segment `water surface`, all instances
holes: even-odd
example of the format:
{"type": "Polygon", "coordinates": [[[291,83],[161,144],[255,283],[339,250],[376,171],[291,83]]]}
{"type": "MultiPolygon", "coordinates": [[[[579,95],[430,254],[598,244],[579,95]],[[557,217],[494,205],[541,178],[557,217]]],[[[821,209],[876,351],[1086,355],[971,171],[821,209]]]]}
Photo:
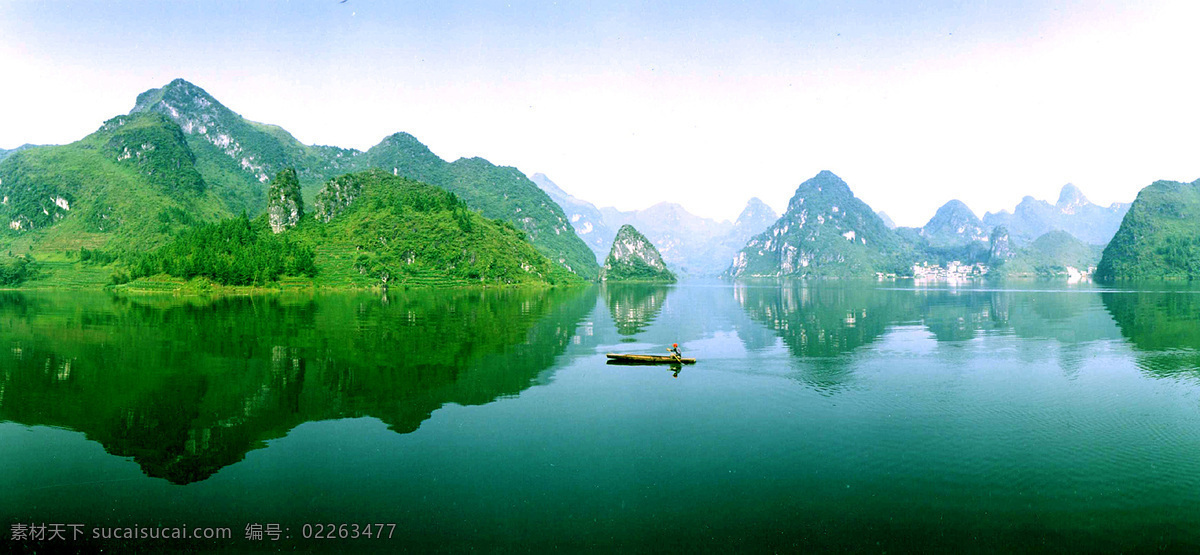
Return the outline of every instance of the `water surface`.
{"type": "MultiPolygon", "coordinates": [[[[115,298],[102,293],[0,293],[0,523],[16,523],[80,523],[90,526],[221,526],[233,529],[233,540],[191,542],[136,540],[106,544],[126,551],[199,548],[371,550],[764,551],[1186,551],[1200,549],[1200,296],[1190,290],[1134,291],[1036,284],[1009,288],[908,288],[891,284],[699,284],[535,291],[407,291],[388,294],[193,300],[115,298]],[[300,538],[305,523],[396,523],[393,538],[320,542],[300,538]],[[607,366],[605,352],[659,353],[675,342],[700,363],[683,368],[607,366]],[[251,541],[244,538],[249,523],[278,523],[290,539],[251,541]]],[[[94,543],[42,543],[27,548],[89,548],[94,543]]]]}

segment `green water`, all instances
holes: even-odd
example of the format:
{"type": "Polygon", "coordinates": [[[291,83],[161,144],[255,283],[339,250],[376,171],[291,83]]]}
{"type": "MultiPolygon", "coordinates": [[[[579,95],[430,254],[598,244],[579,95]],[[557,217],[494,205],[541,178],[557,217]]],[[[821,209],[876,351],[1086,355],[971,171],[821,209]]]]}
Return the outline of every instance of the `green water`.
{"type": "Polygon", "coordinates": [[[732,285],[715,283],[535,291],[464,291],[209,300],[124,299],[100,293],[0,294],[0,550],[109,549],[152,552],[180,549],[378,551],[684,551],[1031,552],[1200,551],[1200,291],[1120,291],[1038,284],[1006,289],[921,289],[875,285],[732,285]],[[13,541],[9,531],[14,523],[232,528],[231,540],[13,541]],[[682,368],[606,366],[605,352],[663,353],[674,342],[700,363],[682,368]],[[303,539],[304,524],[395,523],[391,539],[303,539]],[[279,524],[285,537],[256,541],[244,539],[248,523],[279,524]]]}

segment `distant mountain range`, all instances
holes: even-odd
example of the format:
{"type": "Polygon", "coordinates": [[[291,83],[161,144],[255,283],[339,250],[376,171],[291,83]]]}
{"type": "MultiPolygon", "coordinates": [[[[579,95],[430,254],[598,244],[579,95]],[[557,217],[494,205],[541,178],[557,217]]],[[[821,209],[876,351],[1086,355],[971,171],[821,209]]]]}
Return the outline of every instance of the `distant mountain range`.
{"type": "Polygon", "coordinates": [[[982,219],[983,225],[989,229],[1002,225],[1007,228],[1014,241],[1020,244],[1027,243],[1050,231],[1063,230],[1085,243],[1097,245],[1107,244],[1113,237],[1130,207],[1129,203],[1114,203],[1105,208],[1090,202],[1075,185],[1067,184],[1062,188],[1058,201],[1053,204],[1026,196],[1012,212],[986,213],[982,219]]]}
{"type": "Polygon", "coordinates": [[[646,236],[657,249],[669,266],[683,274],[693,276],[717,276],[727,269],[734,253],[744,246],[747,240],[773,223],[777,217],[776,212],[758,198],[751,198],[735,222],[715,220],[694,215],[678,204],[663,202],[642,210],[622,211],[612,207],[598,208],[591,203],[572,196],[543,174],[537,173],[530,178],[562,207],[576,232],[601,259],[607,256],[617,230],[623,225],[631,225],[646,236]]]}
{"type": "MultiPolygon", "coordinates": [[[[11,262],[20,258],[23,274],[33,259],[52,259],[58,268],[90,249],[107,251],[105,260],[158,248],[188,229],[246,214],[278,233],[291,233],[318,247],[329,232],[305,228],[303,206],[351,206],[348,198],[328,196],[344,176],[371,193],[352,209],[357,227],[338,224],[356,255],[318,251],[318,256],[336,257],[338,272],[391,275],[398,260],[422,279],[436,281],[438,271],[457,280],[571,282],[543,266],[540,256],[585,280],[596,280],[622,226],[631,226],[653,246],[668,267],[683,275],[854,277],[911,271],[912,263],[988,262],[1010,275],[1046,275],[1099,263],[1098,277],[1109,279],[1200,278],[1200,183],[1157,182],[1144,189],[1133,204],[1093,205],[1074,184],[1064,185],[1055,204],[1026,197],[1012,210],[978,216],[960,200],[949,201],[921,228],[896,227],[886,213],[873,211],[838,177],[827,170],[800,184],[782,216],[752,197],[734,222],[695,216],[679,204],[663,202],[639,211],[600,207],[569,194],[542,173],[527,177],[515,168],[499,166],[481,158],[441,159],[409,133],[394,133],[367,151],[303,144],[281,127],[248,121],[193,84],[180,79],[138,95],[131,113],[110,119],[85,138],[65,146],[23,146],[0,152],[0,250],[5,273],[13,273],[11,262]],[[384,220],[404,223],[417,243],[393,241],[378,223],[384,220]],[[401,199],[405,210],[435,210],[419,218],[377,204],[401,199]],[[477,249],[455,248],[453,235],[463,231],[477,249]],[[423,240],[438,251],[423,259],[411,248],[423,240]],[[537,257],[519,245],[528,242],[537,257]]],[[[103,281],[108,275],[95,269],[86,279],[103,281]]]]}

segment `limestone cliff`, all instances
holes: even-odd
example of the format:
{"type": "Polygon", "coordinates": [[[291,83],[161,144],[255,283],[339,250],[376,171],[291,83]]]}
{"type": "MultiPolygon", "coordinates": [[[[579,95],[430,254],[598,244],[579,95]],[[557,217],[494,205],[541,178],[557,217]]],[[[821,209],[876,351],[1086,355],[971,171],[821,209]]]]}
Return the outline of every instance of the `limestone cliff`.
{"type": "Polygon", "coordinates": [[[618,230],[609,254],[602,270],[602,281],[633,281],[671,283],[676,281],[675,275],[668,270],[659,252],[650,241],[632,226],[624,225],[618,230]]]}

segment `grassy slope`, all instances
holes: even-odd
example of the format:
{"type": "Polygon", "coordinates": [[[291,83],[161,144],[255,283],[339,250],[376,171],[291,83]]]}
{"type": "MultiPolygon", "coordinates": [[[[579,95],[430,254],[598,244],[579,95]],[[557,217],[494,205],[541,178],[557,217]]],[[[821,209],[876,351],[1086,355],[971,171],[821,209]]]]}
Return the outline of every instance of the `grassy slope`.
{"type": "Polygon", "coordinates": [[[389,285],[491,285],[547,283],[558,284],[579,282],[578,278],[539,254],[512,225],[487,219],[472,211],[451,193],[437,187],[403,178],[377,169],[335,178],[317,197],[317,205],[328,201],[334,188],[347,192],[355,200],[336,209],[328,223],[321,223],[315,218],[308,218],[288,233],[314,248],[319,272],[315,282],[324,286],[378,286],[387,277],[389,285]]]}

